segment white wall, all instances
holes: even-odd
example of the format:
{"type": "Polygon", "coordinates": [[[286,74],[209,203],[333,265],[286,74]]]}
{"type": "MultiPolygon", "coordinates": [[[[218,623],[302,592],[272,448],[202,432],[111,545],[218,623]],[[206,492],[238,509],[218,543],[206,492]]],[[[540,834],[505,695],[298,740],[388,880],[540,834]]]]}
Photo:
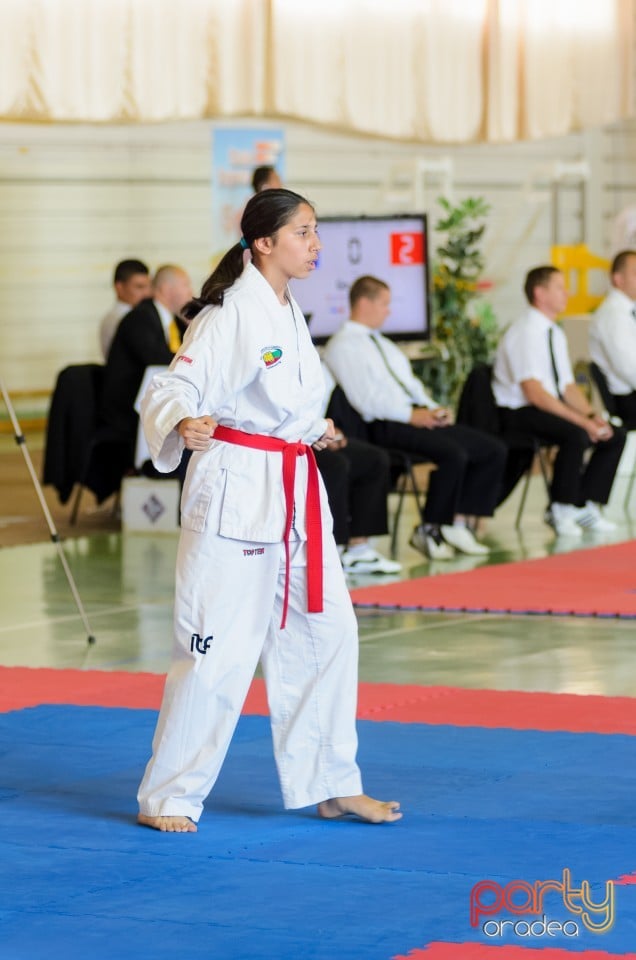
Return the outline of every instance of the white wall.
{"type": "MultiPolygon", "coordinates": [[[[10,390],[51,388],[57,372],[68,363],[99,359],[96,331],[99,316],[111,304],[111,267],[124,256],[139,256],[153,267],[169,260],[186,266],[197,288],[210,270],[210,123],[121,127],[0,125],[0,319],[4,333],[0,372],[10,390]]],[[[489,276],[496,282],[491,298],[503,323],[510,321],[521,307],[520,283],[528,267],[548,260],[553,231],[552,175],[556,163],[573,164],[584,158],[590,165],[592,175],[583,189],[577,182],[565,182],[558,195],[558,240],[565,244],[587,239],[595,252],[606,256],[613,218],[626,204],[636,202],[636,122],[615,129],[575,134],[557,141],[444,149],[343,136],[294,124],[287,125],[287,184],[315,201],[319,215],[407,212],[416,204],[412,177],[418,162],[450,159],[456,196],[483,195],[493,207],[485,243],[489,276]]],[[[441,175],[415,178],[434,223],[437,216],[435,199],[444,187],[441,175]]]]}

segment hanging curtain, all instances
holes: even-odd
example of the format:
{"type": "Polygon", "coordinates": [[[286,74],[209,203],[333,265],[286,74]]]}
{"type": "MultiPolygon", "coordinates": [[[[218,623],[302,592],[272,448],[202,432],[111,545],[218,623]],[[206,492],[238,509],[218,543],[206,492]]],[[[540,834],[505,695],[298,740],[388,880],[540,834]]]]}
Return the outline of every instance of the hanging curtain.
{"type": "Polygon", "coordinates": [[[2,0],[0,7],[0,120],[55,122],[117,122],[240,117],[292,118],[345,131],[429,143],[497,142],[562,135],[582,127],[610,124],[632,114],[633,0],[324,0],[312,5],[293,0],[2,0]]]}
{"type": "Polygon", "coordinates": [[[253,0],[27,0],[2,0],[0,7],[0,119],[55,122],[72,121],[92,122],[161,121],[264,113],[264,66],[267,4],[253,0]]]}

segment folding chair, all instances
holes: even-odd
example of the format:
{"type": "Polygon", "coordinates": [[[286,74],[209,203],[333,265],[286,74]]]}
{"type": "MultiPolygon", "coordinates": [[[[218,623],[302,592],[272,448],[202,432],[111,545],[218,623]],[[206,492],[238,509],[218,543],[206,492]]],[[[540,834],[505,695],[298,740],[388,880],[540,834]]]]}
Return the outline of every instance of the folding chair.
{"type": "Polygon", "coordinates": [[[551,499],[548,451],[550,447],[531,435],[502,430],[499,412],[492,389],[492,365],[481,363],[475,365],[469,374],[462,389],[458,406],[456,421],[500,438],[508,446],[508,460],[499,502],[503,502],[523,477],[524,483],[515,521],[515,528],[519,529],[525,505],[534,462],[538,459],[549,503],[551,499]]]}
{"type": "Polygon", "coordinates": [[[119,492],[123,475],[124,448],[122,442],[109,435],[109,431],[99,426],[99,408],[104,367],[98,363],[69,365],[59,373],[52,396],[47,422],[43,474],[43,483],[56,487],[61,504],[66,504],[75,489],[70,519],[71,525],[76,523],[83,489],[89,488],[100,503],[114,493],[119,492]]]}

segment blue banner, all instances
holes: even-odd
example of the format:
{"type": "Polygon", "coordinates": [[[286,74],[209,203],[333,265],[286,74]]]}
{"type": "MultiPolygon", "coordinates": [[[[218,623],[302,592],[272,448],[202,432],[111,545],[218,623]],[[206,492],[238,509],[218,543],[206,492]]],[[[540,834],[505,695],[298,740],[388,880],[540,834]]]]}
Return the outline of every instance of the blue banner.
{"type": "Polygon", "coordinates": [[[244,207],[252,192],[251,180],[254,168],[265,165],[274,166],[284,183],[284,130],[272,127],[264,128],[215,127],[213,131],[212,170],[212,247],[214,263],[240,238],[240,221],[244,207]]]}

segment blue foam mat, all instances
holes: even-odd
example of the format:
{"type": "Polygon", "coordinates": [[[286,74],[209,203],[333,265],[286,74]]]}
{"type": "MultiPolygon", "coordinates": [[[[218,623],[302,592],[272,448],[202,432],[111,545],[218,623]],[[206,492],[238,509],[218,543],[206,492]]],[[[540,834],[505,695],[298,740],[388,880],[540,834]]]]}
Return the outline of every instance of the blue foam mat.
{"type": "MultiPolygon", "coordinates": [[[[312,811],[282,811],[266,717],[242,717],[224,768],[195,835],[165,835],[135,826],[135,795],[157,717],[153,711],[45,706],[0,715],[0,954],[4,960],[55,960],[85,954],[95,960],[199,958],[277,960],[385,960],[433,941],[486,943],[484,932],[469,925],[469,891],[477,881],[560,879],[566,866],[577,883],[589,879],[595,899],[600,899],[606,881],[636,870],[636,737],[548,733],[389,723],[360,722],[360,760],[368,793],[401,800],[406,817],[400,823],[376,827],[356,822],[321,822],[312,811]]],[[[579,938],[528,941],[509,932],[493,942],[624,953],[636,946],[636,887],[616,886],[616,921],[610,932],[598,936],[581,927],[579,938]]],[[[554,894],[546,902],[548,916],[561,921],[573,918],[554,894]]]]}

